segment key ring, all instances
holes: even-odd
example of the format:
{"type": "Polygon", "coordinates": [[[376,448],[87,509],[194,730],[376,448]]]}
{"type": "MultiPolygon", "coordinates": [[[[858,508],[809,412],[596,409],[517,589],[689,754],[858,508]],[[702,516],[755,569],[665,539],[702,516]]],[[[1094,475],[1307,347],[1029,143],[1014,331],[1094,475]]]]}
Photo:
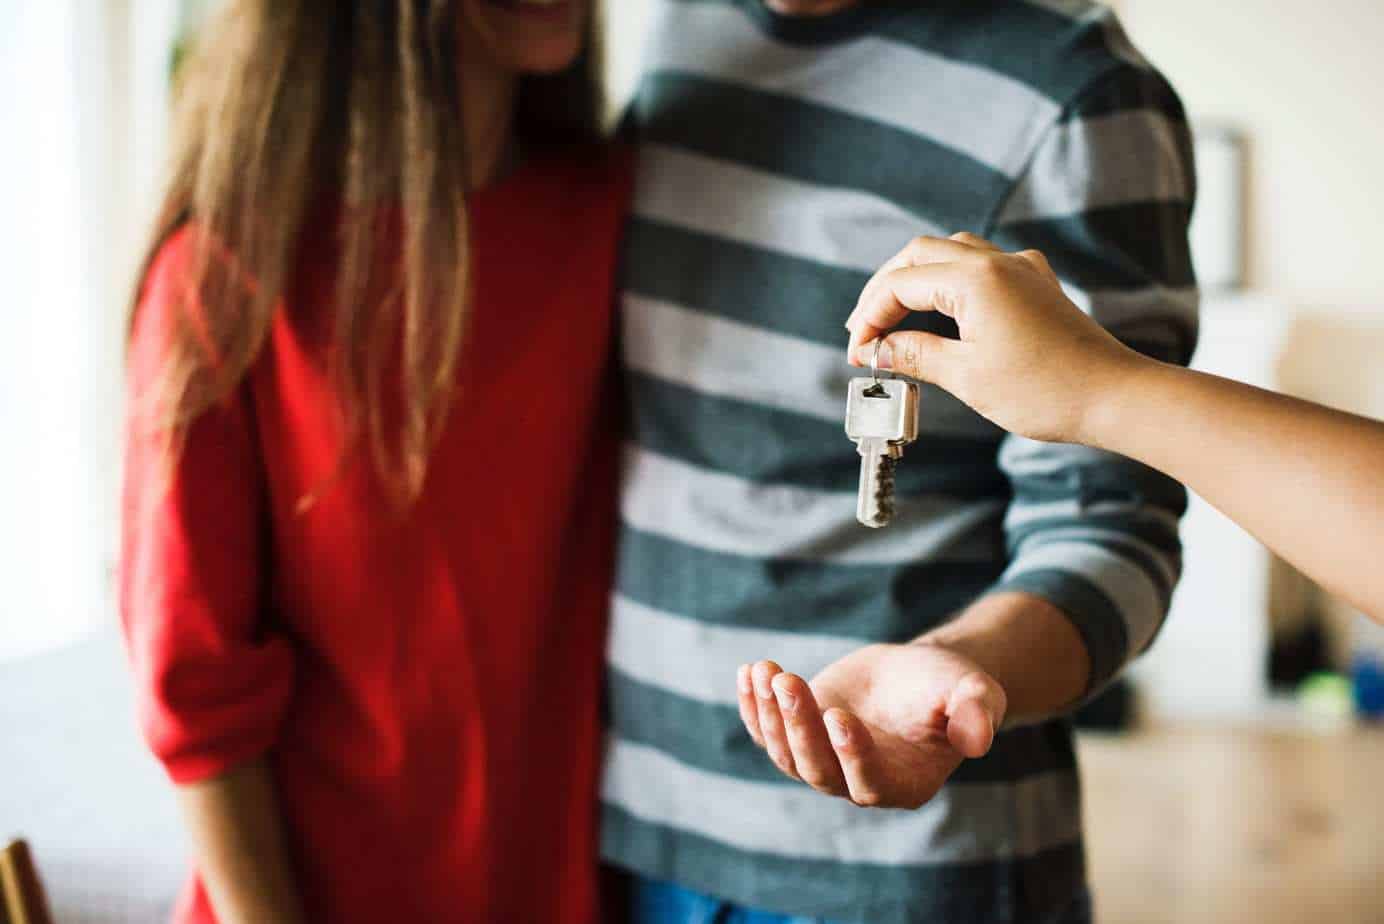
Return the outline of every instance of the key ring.
{"type": "Polygon", "coordinates": [[[878,387],[880,383],[878,366],[879,352],[885,337],[880,337],[875,340],[870,363],[873,385],[878,387]]]}

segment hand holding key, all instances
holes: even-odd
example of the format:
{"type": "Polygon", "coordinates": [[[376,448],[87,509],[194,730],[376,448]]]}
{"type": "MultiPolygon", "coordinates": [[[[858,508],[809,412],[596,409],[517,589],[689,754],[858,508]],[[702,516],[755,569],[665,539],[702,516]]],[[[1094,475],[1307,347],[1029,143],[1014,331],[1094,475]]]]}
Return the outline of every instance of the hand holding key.
{"type": "Polygon", "coordinates": [[[848,321],[850,361],[859,366],[871,362],[876,338],[886,337],[878,365],[942,387],[1003,428],[1038,440],[1081,441],[1090,417],[1101,412],[1118,390],[1115,386],[1146,360],[1124,346],[1068,300],[1043,256],[1035,250],[1009,254],[973,234],[958,234],[949,239],[917,238],[879,269],[866,285],[848,321]],[[917,331],[888,332],[912,311],[940,311],[958,322],[959,341],[917,331]]]}

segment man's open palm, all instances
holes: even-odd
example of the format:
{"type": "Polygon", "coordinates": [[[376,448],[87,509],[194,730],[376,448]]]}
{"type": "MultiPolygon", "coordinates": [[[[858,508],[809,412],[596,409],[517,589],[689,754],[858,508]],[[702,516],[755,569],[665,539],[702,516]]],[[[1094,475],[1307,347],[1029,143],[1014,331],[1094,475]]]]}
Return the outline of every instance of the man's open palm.
{"type": "Polygon", "coordinates": [[[742,666],[737,677],[741,718],[753,739],[766,750],[781,771],[820,790],[868,806],[917,808],[932,798],[963,759],[987,754],[1005,712],[1007,698],[997,682],[970,660],[939,645],[914,643],[869,645],[827,666],[809,684],[770,661],[742,666]]]}

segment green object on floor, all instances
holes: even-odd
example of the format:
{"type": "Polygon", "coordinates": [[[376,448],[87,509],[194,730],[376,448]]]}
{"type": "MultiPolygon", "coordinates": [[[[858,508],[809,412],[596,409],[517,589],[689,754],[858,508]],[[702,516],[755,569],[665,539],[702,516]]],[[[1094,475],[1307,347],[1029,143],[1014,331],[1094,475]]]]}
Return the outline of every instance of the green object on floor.
{"type": "Polygon", "coordinates": [[[1332,718],[1346,718],[1352,715],[1354,710],[1353,692],[1350,679],[1342,674],[1331,672],[1318,672],[1310,675],[1302,681],[1297,690],[1297,700],[1304,710],[1313,715],[1332,718]]]}

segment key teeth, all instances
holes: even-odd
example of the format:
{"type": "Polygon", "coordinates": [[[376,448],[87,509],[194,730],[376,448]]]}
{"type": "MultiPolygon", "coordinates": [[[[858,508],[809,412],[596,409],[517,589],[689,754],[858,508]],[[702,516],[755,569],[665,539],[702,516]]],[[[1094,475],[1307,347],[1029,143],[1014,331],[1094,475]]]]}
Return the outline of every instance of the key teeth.
{"type": "Polygon", "coordinates": [[[882,455],[877,466],[877,484],[874,498],[876,509],[876,522],[881,526],[887,524],[892,518],[895,512],[895,507],[893,497],[893,490],[895,481],[896,459],[888,455],[882,455]]]}

